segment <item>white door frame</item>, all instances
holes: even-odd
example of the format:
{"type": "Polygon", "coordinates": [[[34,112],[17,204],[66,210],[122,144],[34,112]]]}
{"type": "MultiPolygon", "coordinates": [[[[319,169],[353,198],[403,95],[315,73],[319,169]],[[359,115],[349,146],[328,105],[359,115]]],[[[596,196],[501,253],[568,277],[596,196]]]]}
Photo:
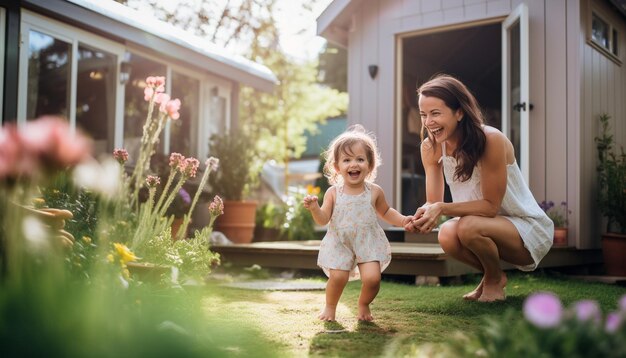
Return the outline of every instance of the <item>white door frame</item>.
{"type": "Polygon", "coordinates": [[[520,167],[527,184],[529,180],[529,117],[530,105],[529,90],[529,30],[528,9],[525,3],[520,3],[502,23],[502,131],[507,137],[511,138],[511,111],[515,110],[514,105],[520,112],[520,148],[515,150],[519,150],[520,167]],[[511,61],[510,54],[511,45],[509,40],[511,27],[519,23],[520,30],[520,47],[519,51],[520,57],[520,99],[519,103],[511,103],[511,93],[510,89],[511,77],[510,65],[511,61]]]}

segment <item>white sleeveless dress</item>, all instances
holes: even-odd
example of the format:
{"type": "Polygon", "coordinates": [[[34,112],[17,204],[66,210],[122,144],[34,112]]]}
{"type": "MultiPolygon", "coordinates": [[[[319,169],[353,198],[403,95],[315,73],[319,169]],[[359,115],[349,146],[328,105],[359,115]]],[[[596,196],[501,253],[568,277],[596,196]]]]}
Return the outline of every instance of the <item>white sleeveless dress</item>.
{"type": "Polygon", "coordinates": [[[360,273],[356,264],[376,261],[380,263],[381,272],[388,266],[391,260],[391,247],[382,228],[378,223],[376,211],[372,204],[372,197],[370,185],[366,182],[364,191],[357,195],[344,194],[342,185],[335,186],[336,196],[332,216],[325,236],[322,241],[318,256],[318,266],[322,268],[326,276],[330,275],[330,269],[349,271],[349,280],[355,280],[360,278],[360,273]]]}
{"type": "MultiPolygon", "coordinates": [[[[519,270],[530,271],[535,269],[541,260],[547,253],[551,247],[553,242],[554,225],[552,221],[539,206],[525,182],[522,174],[516,162],[507,165],[507,183],[506,192],[502,200],[501,207],[498,215],[508,219],[517,229],[525,246],[532,256],[534,263],[526,266],[517,266],[519,270]]],[[[463,202],[483,199],[480,183],[481,179],[481,167],[479,162],[474,168],[471,178],[464,182],[453,179],[457,163],[456,158],[446,155],[445,141],[442,145],[442,157],[438,160],[443,162],[444,174],[452,195],[453,202],[463,202]]]]}

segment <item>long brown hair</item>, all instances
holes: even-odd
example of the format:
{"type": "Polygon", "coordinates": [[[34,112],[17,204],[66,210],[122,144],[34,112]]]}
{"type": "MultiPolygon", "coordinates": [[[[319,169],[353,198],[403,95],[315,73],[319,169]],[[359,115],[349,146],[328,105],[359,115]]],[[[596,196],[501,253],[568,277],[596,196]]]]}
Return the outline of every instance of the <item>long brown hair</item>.
{"type": "MultiPolygon", "coordinates": [[[[474,168],[483,154],[485,149],[486,137],[482,126],[484,122],[482,113],[476,99],[462,82],[452,76],[440,73],[419,87],[417,91],[417,96],[435,97],[440,99],[454,112],[460,108],[464,114],[458,125],[461,141],[459,145],[455,150],[453,155],[457,160],[457,166],[455,170],[455,178],[465,182],[471,177],[474,168]]],[[[432,134],[426,129],[422,120],[421,133],[421,139],[424,140],[424,132],[428,132],[428,137],[432,145],[432,149],[435,150],[436,140],[432,134]]]]}

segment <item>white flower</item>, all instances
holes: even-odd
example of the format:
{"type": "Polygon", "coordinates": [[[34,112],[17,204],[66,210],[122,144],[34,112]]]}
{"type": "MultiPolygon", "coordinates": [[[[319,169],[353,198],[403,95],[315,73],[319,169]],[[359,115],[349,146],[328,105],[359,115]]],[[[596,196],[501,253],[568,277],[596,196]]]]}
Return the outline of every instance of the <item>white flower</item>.
{"type": "Polygon", "coordinates": [[[119,178],[119,173],[120,167],[116,160],[107,157],[102,163],[92,160],[77,166],[73,173],[73,177],[76,184],[90,190],[92,190],[100,194],[106,198],[112,198],[119,192],[119,188],[121,184],[119,178]]]}

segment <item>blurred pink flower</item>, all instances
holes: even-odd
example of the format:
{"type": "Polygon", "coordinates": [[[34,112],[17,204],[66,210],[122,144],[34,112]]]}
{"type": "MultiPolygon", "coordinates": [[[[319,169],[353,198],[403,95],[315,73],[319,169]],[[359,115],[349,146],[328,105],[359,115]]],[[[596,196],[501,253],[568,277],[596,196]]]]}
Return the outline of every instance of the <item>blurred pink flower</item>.
{"type": "Polygon", "coordinates": [[[217,170],[219,166],[219,159],[214,157],[209,157],[205,163],[207,170],[216,171],[218,171],[217,170]]]}
{"type": "Polygon", "coordinates": [[[181,101],[178,99],[168,101],[165,105],[165,109],[171,119],[172,118],[173,120],[177,120],[180,116],[179,112],[181,104],[181,101]]]}
{"type": "Polygon", "coordinates": [[[19,129],[12,124],[8,124],[2,128],[0,136],[0,177],[12,177],[37,175],[39,171],[56,171],[72,167],[90,157],[91,149],[91,140],[80,133],[72,134],[68,122],[58,117],[46,116],[32,121],[28,121],[19,129]]]}
{"type": "Polygon", "coordinates": [[[573,311],[578,321],[584,322],[589,321],[599,324],[601,320],[602,313],[599,306],[597,302],[592,300],[582,300],[574,303],[572,306],[573,311]]]}
{"type": "Polygon", "coordinates": [[[153,188],[159,185],[160,183],[160,179],[158,176],[148,175],[146,178],[146,184],[148,187],[149,188],[153,188]]]}
{"type": "Polygon", "coordinates": [[[150,101],[154,93],[154,89],[150,87],[146,87],[145,89],[144,87],[144,100],[146,101],[150,101]]]}
{"type": "Polygon", "coordinates": [[[185,176],[190,177],[195,177],[196,175],[199,164],[199,162],[197,159],[189,157],[190,158],[185,158],[183,162],[179,165],[179,169],[181,173],[185,176]]]}
{"type": "Polygon", "coordinates": [[[116,148],[113,153],[114,158],[122,165],[126,163],[128,160],[129,156],[127,150],[122,148],[116,148]]]}
{"type": "Polygon", "coordinates": [[[620,313],[614,312],[610,312],[612,313],[607,314],[605,324],[605,331],[609,333],[613,333],[617,331],[620,327],[622,323],[622,316],[620,313]]]}
{"type": "Polygon", "coordinates": [[[180,166],[185,159],[185,158],[182,154],[174,152],[170,154],[169,162],[169,166],[172,168],[176,168],[180,167],[180,166]]]}
{"type": "Polygon", "coordinates": [[[224,214],[224,208],[223,201],[220,197],[216,195],[213,200],[208,206],[210,214],[214,217],[224,214]]]}
{"type": "Polygon", "coordinates": [[[554,294],[546,292],[542,292],[533,294],[526,299],[523,306],[524,317],[535,326],[543,328],[555,327],[559,324],[563,315],[563,307],[559,298],[554,294]]]}

